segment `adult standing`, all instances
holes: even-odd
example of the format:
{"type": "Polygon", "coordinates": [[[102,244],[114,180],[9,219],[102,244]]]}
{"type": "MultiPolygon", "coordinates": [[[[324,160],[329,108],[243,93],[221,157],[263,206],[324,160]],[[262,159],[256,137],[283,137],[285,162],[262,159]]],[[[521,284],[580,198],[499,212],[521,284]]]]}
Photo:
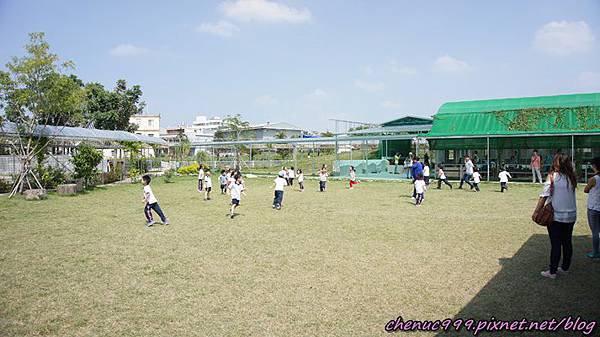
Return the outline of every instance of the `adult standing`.
{"type": "Polygon", "coordinates": [[[550,262],[549,269],[541,272],[542,276],[554,279],[558,273],[563,274],[567,274],[571,264],[572,252],[572,234],[577,214],[575,190],[577,182],[575,172],[571,163],[569,156],[561,153],[555,155],[552,164],[548,178],[544,185],[544,189],[540,195],[544,200],[550,197],[554,212],[554,218],[552,223],[547,228],[551,244],[550,262]],[[562,252],[562,263],[559,268],[559,263],[561,259],[561,250],[562,252]]]}
{"type": "Polygon", "coordinates": [[[532,182],[536,184],[536,176],[538,181],[543,184],[543,182],[541,176],[541,158],[536,149],[534,149],[533,154],[532,154],[530,163],[532,174],[532,182]]]}
{"type": "Polygon", "coordinates": [[[466,155],[464,159],[465,165],[465,171],[462,177],[460,182],[459,189],[462,189],[463,183],[466,183],[465,182],[469,185],[472,190],[473,186],[470,182],[470,180],[473,174],[474,170],[474,165],[469,156],[470,155],[466,155]]]}
{"type": "Polygon", "coordinates": [[[405,169],[407,173],[407,179],[410,179],[411,177],[411,170],[413,162],[413,156],[412,152],[409,152],[409,155],[405,158],[404,165],[404,169],[405,169]]]}
{"type": "Polygon", "coordinates": [[[400,161],[400,157],[399,153],[396,153],[394,157],[394,174],[398,174],[398,166],[400,161]]]}
{"type": "Polygon", "coordinates": [[[588,193],[587,210],[588,223],[592,233],[592,251],[585,256],[594,259],[600,259],[600,157],[596,157],[591,162],[591,164],[594,174],[589,180],[584,190],[585,193],[588,193]]]}

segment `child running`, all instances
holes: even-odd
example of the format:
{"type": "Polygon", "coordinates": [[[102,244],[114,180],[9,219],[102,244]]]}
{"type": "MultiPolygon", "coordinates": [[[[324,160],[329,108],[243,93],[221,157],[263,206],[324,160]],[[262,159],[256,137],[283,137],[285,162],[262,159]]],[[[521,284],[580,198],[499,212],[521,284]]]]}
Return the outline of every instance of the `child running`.
{"type": "Polygon", "coordinates": [[[199,164],[198,179],[198,192],[202,192],[203,190],[203,185],[205,176],[202,164],[199,164]]]}
{"type": "Polygon", "coordinates": [[[295,171],[293,165],[288,171],[288,184],[289,186],[293,186],[293,184],[295,177],[295,171]]]}
{"type": "Polygon", "coordinates": [[[474,167],[473,180],[473,185],[472,190],[473,188],[476,192],[480,192],[479,185],[479,184],[481,180],[481,175],[477,166],[474,167]]]}
{"type": "Polygon", "coordinates": [[[304,192],[304,175],[302,170],[300,169],[297,170],[298,182],[299,188],[301,192],[304,192]]]}
{"type": "Polygon", "coordinates": [[[323,164],[321,169],[319,172],[319,182],[320,192],[325,192],[326,188],[327,179],[328,173],[326,164],[323,164]]]}
{"type": "Polygon", "coordinates": [[[441,183],[444,182],[444,184],[450,187],[451,190],[452,188],[452,184],[450,183],[449,182],[445,174],[443,165],[442,164],[438,164],[438,171],[437,176],[438,182],[437,189],[441,189],[441,183]]]}
{"type": "Polygon", "coordinates": [[[350,166],[349,171],[350,176],[349,189],[353,189],[353,186],[359,183],[356,177],[356,172],[354,166],[350,166]]]}
{"type": "Polygon", "coordinates": [[[241,174],[236,174],[234,177],[234,182],[228,187],[230,191],[231,197],[230,218],[233,219],[235,210],[240,204],[242,194],[245,195],[245,188],[243,184],[241,174]]]}
{"type": "Polygon", "coordinates": [[[221,194],[225,194],[226,193],[227,185],[227,175],[225,170],[221,170],[221,175],[219,176],[219,180],[221,192],[221,194]]]}
{"type": "Polygon", "coordinates": [[[284,187],[287,186],[287,182],[281,174],[279,174],[277,178],[274,181],[275,186],[274,193],[273,209],[281,210],[283,198],[284,191],[284,187]]]}
{"type": "Polygon", "coordinates": [[[509,178],[512,178],[510,174],[506,169],[504,166],[501,172],[500,172],[498,176],[500,180],[501,191],[502,193],[505,192],[503,191],[508,189],[508,184],[509,178]]]}
{"type": "Polygon", "coordinates": [[[212,190],[212,181],[211,174],[210,170],[207,169],[205,173],[204,184],[204,188],[205,194],[204,199],[205,201],[210,200],[211,200],[210,195],[210,194],[212,190]]]}
{"type": "Polygon", "coordinates": [[[158,201],[153,192],[150,186],[151,178],[149,175],[144,175],[142,178],[142,182],[144,186],[143,191],[144,189],[143,201],[145,204],[144,212],[147,222],[145,227],[151,227],[155,223],[152,214],[153,209],[159,216],[161,220],[164,225],[169,225],[169,221],[164,214],[159,206],[158,201]]]}
{"type": "Polygon", "coordinates": [[[426,190],[426,184],[424,180],[424,176],[421,172],[420,174],[418,174],[414,182],[414,185],[416,194],[415,201],[415,205],[416,207],[420,207],[424,198],[424,194],[426,190]]]}

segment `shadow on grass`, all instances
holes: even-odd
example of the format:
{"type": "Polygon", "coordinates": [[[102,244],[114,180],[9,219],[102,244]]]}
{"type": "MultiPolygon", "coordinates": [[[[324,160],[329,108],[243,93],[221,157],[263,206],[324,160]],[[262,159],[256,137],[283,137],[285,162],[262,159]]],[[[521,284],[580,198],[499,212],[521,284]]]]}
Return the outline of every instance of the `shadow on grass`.
{"type": "MultiPolygon", "coordinates": [[[[550,247],[548,235],[535,234],[521,247],[513,257],[500,259],[499,264],[503,267],[477,294],[470,302],[455,315],[454,319],[490,320],[492,316],[497,320],[511,321],[515,320],[519,321],[524,318],[530,321],[541,321],[555,318],[559,320],[564,317],[571,316],[575,319],[579,316],[588,323],[600,320],[600,261],[587,259],[584,255],[590,247],[591,238],[584,236],[573,237],[573,262],[569,275],[560,275],[554,280],[542,277],[539,272],[548,268],[550,247]]],[[[528,331],[518,332],[502,331],[498,332],[482,331],[477,336],[581,336],[582,332],[561,330],[556,332],[542,331],[528,331]]],[[[467,331],[463,329],[457,332],[453,330],[438,333],[436,337],[457,336],[473,336],[473,331],[467,331]]],[[[596,322],[593,332],[588,336],[600,336],[600,322],[596,322]]]]}

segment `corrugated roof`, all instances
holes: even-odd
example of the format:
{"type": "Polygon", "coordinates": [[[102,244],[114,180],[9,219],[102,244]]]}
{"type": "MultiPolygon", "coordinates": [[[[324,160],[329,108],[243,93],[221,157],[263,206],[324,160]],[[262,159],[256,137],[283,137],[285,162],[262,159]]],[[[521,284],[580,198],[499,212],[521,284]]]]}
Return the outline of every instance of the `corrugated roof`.
{"type": "MultiPolygon", "coordinates": [[[[91,129],[78,127],[52,126],[37,126],[34,132],[35,136],[42,136],[55,138],[59,139],[76,140],[103,141],[123,141],[142,142],[148,144],[167,145],[167,142],[160,138],[143,135],[139,135],[124,131],[119,131],[95,129],[91,129]]],[[[5,136],[15,136],[18,134],[16,124],[6,121],[0,129],[0,135],[5,136]]]]}
{"type": "Polygon", "coordinates": [[[368,134],[391,133],[395,133],[418,132],[426,132],[430,130],[433,124],[417,124],[413,125],[403,125],[397,126],[381,127],[365,129],[350,131],[345,134],[351,135],[356,134],[368,134]]]}

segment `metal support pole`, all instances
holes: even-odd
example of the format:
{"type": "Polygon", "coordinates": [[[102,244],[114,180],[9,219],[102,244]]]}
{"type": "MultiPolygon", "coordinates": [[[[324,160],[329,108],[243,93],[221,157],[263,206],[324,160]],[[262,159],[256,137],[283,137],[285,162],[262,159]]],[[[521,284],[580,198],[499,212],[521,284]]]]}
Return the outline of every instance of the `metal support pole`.
{"type": "MultiPolygon", "coordinates": [[[[333,169],[334,173],[336,171],[336,167],[338,163],[339,158],[338,153],[338,142],[337,137],[338,139],[337,132],[337,126],[336,127],[335,144],[335,160],[333,169]]],[[[337,125],[337,123],[335,124],[337,125]]]]}
{"type": "Polygon", "coordinates": [[[369,174],[368,173],[368,162],[367,157],[368,159],[367,151],[368,145],[366,139],[364,142],[363,152],[365,167],[365,173],[369,174]]]}
{"type": "Polygon", "coordinates": [[[488,136],[487,139],[487,149],[486,153],[487,163],[487,180],[489,183],[490,179],[490,141],[488,136]]]}
{"type": "MultiPolygon", "coordinates": [[[[574,135],[571,135],[571,159],[573,167],[575,166],[575,162],[574,159],[575,155],[574,144],[574,135]]],[[[575,170],[577,171],[576,167],[575,170]]]]}

